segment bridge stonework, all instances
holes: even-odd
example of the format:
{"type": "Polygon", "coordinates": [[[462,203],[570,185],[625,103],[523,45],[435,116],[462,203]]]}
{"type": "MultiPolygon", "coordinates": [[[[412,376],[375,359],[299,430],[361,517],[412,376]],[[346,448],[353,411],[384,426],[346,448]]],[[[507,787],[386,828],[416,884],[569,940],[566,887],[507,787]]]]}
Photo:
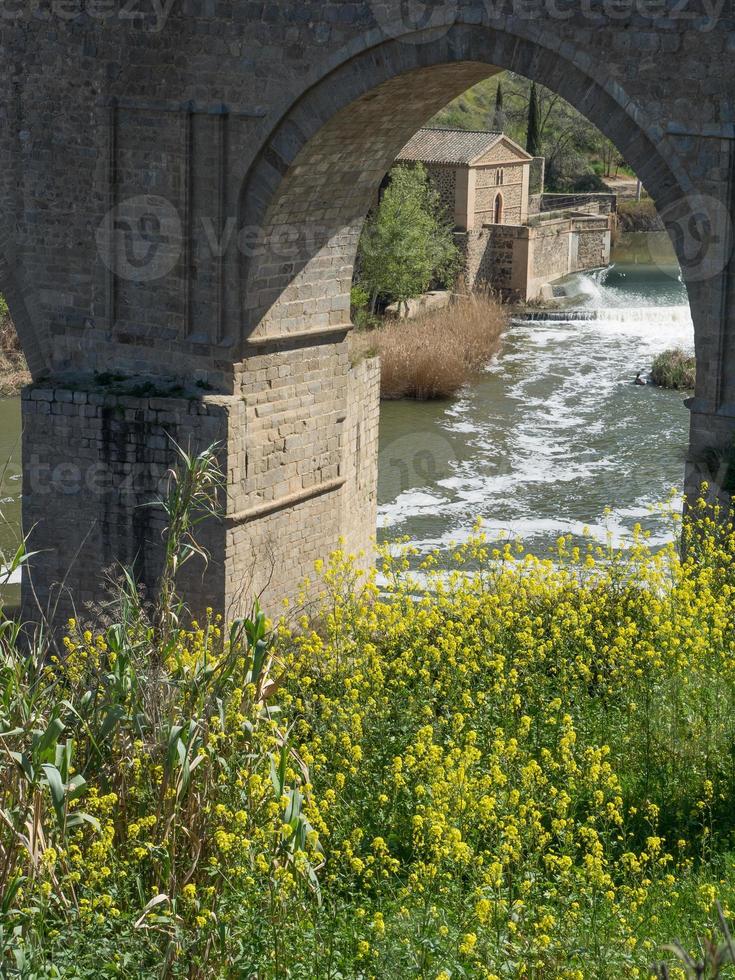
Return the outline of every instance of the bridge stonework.
{"type": "Polygon", "coordinates": [[[311,563],[344,539],[351,549],[368,546],[375,520],[378,382],[375,363],[349,361],[350,287],[356,247],[364,216],[390,163],[414,131],[456,95],[502,68],[514,70],[561,94],[610,137],[641,177],[669,227],[681,261],[695,324],[698,370],[688,480],[691,488],[732,439],[735,414],[735,309],[733,305],[732,224],[735,158],[735,18],[729,2],[621,0],[444,0],[440,3],[211,0],[134,1],[40,0],[26,6],[3,0],[0,11],[0,288],[9,302],[35,381],[23,399],[25,523],[38,554],[24,583],[24,602],[57,603],[57,619],[71,609],[67,589],[81,601],[98,598],[102,569],[136,558],[144,583],[154,584],[161,536],[160,515],[139,506],[154,495],[162,473],[176,456],[170,438],[192,449],[216,440],[227,479],[224,521],[206,530],[211,559],[204,583],[192,587],[203,601],[237,613],[260,591],[269,603],[296,592],[311,563]]]}

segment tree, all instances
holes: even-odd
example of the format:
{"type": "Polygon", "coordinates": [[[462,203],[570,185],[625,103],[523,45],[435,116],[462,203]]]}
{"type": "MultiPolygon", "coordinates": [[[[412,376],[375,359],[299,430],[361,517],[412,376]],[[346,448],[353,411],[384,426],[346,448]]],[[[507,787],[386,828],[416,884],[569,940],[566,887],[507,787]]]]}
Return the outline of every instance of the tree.
{"type": "Polygon", "coordinates": [[[528,111],[527,137],[526,144],[527,152],[534,157],[543,155],[542,151],[539,114],[539,105],[536,84],[532,82],[528,111]]]}
{"type": "Polygon", "coordinates": [[[495,132],[504,132],[506,123],[504,108],[504,101],[502,83],[498,82],[495,101],[495,106],[491,124],[491,130],[495,132]]]}
{"type": "Polygon", "coordinates": [[[408,300],[425,292],[433,282],[444,286],[453,284],[461,265],[461,257],[453,238],[452,227],[443,210],[438,192],[432,186],[422,164],[397,166],[392,170],[390,182],[377,209],[369,219],[361,237],[358,253],[358,282],[369,291],[373,311],[379,299],[405,304],[408,300]]]}
{"type": "Polygon", "coordinates": [[[617,176],[622,159],[617,148],[613,142],[601,135],[600,142],[600,156],[603,163],[604,171],[604,176],[617,176]]]}

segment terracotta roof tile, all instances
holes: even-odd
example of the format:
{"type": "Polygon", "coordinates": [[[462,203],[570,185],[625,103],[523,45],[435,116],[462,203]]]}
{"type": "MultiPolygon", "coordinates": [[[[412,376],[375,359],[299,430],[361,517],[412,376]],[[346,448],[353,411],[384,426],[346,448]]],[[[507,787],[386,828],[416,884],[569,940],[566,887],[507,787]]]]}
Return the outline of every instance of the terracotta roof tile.
{"type": "Polygon", "coordinates": [[[430,163],[469,164],[492,147],[502,138],[503,134],[495,132],[424,128],[419,130],[408,142],[400,152],[397,159],[407,161],[420,161],[430,163]]]}

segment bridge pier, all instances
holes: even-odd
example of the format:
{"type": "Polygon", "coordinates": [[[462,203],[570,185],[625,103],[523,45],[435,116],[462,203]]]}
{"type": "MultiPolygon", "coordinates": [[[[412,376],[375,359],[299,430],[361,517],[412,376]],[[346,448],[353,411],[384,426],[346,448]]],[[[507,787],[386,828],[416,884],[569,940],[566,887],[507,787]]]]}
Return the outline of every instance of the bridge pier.
{"type": "Polygon", "coordinates": [[[23,392],[23,521],[34,556],[22,581],[23,617],[37,622],[41,613],[52,626],[63,625],[72,614],[83,619],[90,606],[105,601],[105,578],[117,576],[124,565],[134,568],[136,577],[148,594],[154,592],[161,568],[166,521],[161,507],[147,506],[165,491],[167,471],[177,464],[176,444],[193,453],[215,444],[226,484],[221,495],[222,517],[201,523],[197,536],[210,555],[208,566],[195,559],[184,570],[180,587],[194,615],[200,615],[208,605],[232,618],[247,612],[258,594],[271,614],[279,613],[281,599],[297,595],[316,558],[322,558],[343,539],[349,550],[370,549],[375,523],[377,464],[376,459],[379,372],[376,360],[366,360],[349,371],[348,399],[333,422],[339,429],[339,455],[333,471],[316,482],[306,442],[301,467],[296,462],[277,482],[270,476],[265,450],[272,430],[259,430],[243,396],[204,395],[172,396],[131,384],[123,391],[101,387],[32,385],[23,392]]]}
{"type": "Polygon", "coordinates": [[[691,411],[689,448],[685,476],[685,498],[691,503],[700,496],[703,482],[709,484],[709,498],[720,500],[730,511],[731,505],[730,497],[735,496],[735,415],[722,411],[708,411],[697,406],[696,400],[692,398],[688,403],[691,411]]]}

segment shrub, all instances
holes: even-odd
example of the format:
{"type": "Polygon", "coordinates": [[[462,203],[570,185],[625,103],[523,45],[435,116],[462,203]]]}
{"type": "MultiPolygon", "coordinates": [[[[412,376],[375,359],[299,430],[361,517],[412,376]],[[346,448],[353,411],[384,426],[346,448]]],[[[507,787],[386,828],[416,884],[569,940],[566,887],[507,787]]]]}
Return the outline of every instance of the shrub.
{"type": "Polygon", "coordinates": [[[355,349],[377,353],[381,360],[381,396],[386,399],[411,398],[426,400],[451,397],[479,374],[498,350],[501,334],[507,322],[507,317],[501,305],[489,293],[481,293],[459,298],[446,309],[421,315],[411,320],[388,321],[376,330],[357,333],[354,338],[355,349]]]}
{"type": "Polygon", "coordinates": [[[609,193],[610,189],[601,176],[593,172],[583,175],[575,179],[571,185],[571,190],[575,193],[609,193]]]}
{"type": "Polygon", "coordinates": [[[630,200],[620,201],[618,205],[618,227],[621,232],[639,232],[664,231],[664,226],[652,200],[644,197],[641,201],[630,200]]]}
{"type": "MultiPolygon", "coordinates": [[[[628,550],[560,539],[552,557],[535,559],[514,542],[494,546],[478,533],[448,556],[390,549],[382,553],[380,584],[340,551],[318,572],[309,594],[311,614],[271,627],[260,612],[227,628],[215,613],[186,627],[166,588],[166,630],[126,583],[120,592],[114,625],[89,629],[72,621],[60,657],[20,651],[11,623],[3,619],[0,669],[0,953],[3,976],[96,978],[375,977],[642,978],[674,935],[676,956],[711,929],[719,900],[726,911],[735,902],[732,723],[735,712],[735,530],[701,500],[682,529],[683,559],[672,544],[655,553],[638,530],[628,550]]],[[[211,466],[188,463],[182,477],[205,512],[211,503],[211,466]]]]}
{"type": "Polygon", "coordinates": [[[650,374],[651,380],[656,386],[677,390],[693,390],[696,383],[696,360],[694,355],[689,354],[678,348],[665,351],[655,357],[650,374]]]}
{"type": "Polygon", "coordinates": [[[378,323],[378,318],[370,309],[370,295],[363,286],[356,284],[351,288],[351,319],[353,324],[359,328],[365,328],[374,326],[378,323]]]}
{"type": "Polygon", "coordinates": [[[391,171],[390,182],[375,212],[368,218],[359,243],[357,265],[360,287],[370,295],[372,313],[379,299],[386,304],[396,301],[402,303],[427,291],[432,283],[452,287],[461,266],[461,257],[454,240],[452,223],[444,212],[439,194],[432,185],[423,165],[411,165],[398,165],[391,171]]]}

